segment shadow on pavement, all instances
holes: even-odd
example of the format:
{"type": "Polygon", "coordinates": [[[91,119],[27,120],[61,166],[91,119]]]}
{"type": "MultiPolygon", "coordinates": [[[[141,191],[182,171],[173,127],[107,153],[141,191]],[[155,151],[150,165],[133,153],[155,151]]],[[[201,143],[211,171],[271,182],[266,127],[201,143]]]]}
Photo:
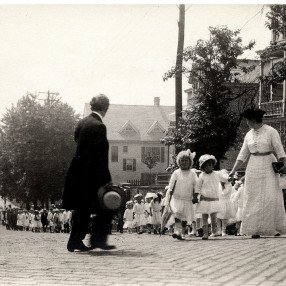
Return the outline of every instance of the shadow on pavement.
{"type": "Polygon", "coordinates": [[[93,256],[112,256],[131,257],[145,257],[150,256],[150,253],[145,253],[137,251],[125,250],[114,250],[110,251],[102,250],[93,250],[82,254],[93,256]]]}

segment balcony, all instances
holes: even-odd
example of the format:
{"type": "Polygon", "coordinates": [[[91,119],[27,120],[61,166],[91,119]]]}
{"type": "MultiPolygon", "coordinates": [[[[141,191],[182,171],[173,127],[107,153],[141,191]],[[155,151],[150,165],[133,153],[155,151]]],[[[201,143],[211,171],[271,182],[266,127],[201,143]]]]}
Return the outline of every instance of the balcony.
{"type": "Polygon", "coordinates": [[[266,112],[265,116],[268,117],[275,117],[284,116],[283,111],[283,101],[273,101],[269,102],[263,102],[260,104],[260,108],[264,110],[266,112]]]}

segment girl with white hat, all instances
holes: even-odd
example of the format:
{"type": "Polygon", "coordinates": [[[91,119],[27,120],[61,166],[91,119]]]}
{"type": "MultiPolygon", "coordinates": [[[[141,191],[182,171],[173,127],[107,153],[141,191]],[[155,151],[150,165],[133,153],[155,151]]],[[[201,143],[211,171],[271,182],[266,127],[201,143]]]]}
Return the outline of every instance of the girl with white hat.
{"type": "Polygon", "coordinates": [[[191,169],[193,164],[193,160],[195,156],[195,152],[193,153],[189,150],[185,150],[187,151],[182,151],[178,154],[176,159],[179,169],[175,170],[170,178],[169,189],[167,193],[167,202],[172,194],[170,202],[170,207],[173,213],[175,220],[175,231],[172,237],[181,240],[185,239],[186,226],[188,221],[195,221],[195,217],[194,208],[192,201],[196,183],[197,179],[196,173],[191,169]]]}
{"type": "Polygon", "coordinates": [[[126,229],[127,229],[127,231],[130,235],[132,232],[132,227],[134,215],[133,210],[133,202],[131,201],[127,201],[126,206],[126,210],[125,210],[123,218],[124,222],[123,228],[126,229]]]}
{"type": "Polygon", "coordinates": [[[155,193],[148,192],[145,197],[144,210],[146,218],[146,222],[147,230],[148,234],[151,234],[152,222],[152,215],[151,206],[151,202],[155,193]]]}
{"type": "Polygon", "coordinates": [[[213,171],[214,167],[216,163],[216,159],[213,155],[205,154],[200,157],[199,162],[200,167],[202,171],[198,179],[195,191],[195,194],[193,202],[195,203],[198,202],[196,212],[202,214],[203,228],[203,235],[202,239],[204,240],[208,239],[208,218],[210,214],[211,222],[212,232],[211,236],[218,236],[217,231],[217,213],[221,211],[221,206],[219,201],[219,197],[220,183],[228,181],[228,173],[222,173],[219,171],[213,171]],[[198,200],[198,195],[199,197],[199,203],[198,200]]]}
{"type": "Polygon", "coordinates": [[[138,201],[134,204],[133,211],[135,215],[134,222],[135,226],[137,229],[138,234],[142,234],[143,232],[143,228],[146,224],[146,219],[145,214],[144,203],[142,194],[137,194],[134,196],[134,200],[138,201]]]}
{"type": "Polygon", "coordinates": [[[153,198],[150,204],[152,216],[152,223],[154,230],[154,234],[158,234],[161,233],[162,229],[161,231],[160,226],[162,222],[162,218],[161,209],[162,209],[161,205],[162,195],[161,193],[156,193],[158,194],[154,194],[153,198]]]}

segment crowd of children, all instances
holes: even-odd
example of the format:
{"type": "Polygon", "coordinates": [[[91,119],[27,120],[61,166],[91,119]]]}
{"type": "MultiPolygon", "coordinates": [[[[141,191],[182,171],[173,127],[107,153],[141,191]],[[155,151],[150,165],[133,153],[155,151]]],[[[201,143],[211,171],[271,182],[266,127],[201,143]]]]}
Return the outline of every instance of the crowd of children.
{"type": "Polygon", "coordinates": [[[188,150],[179,152],[176,162],[179,168],[174,171],[170,179],[169,185],[165,188],[165,192],[151,193],[147,193],[144,201],[143,194],[136,194],[133,201],[128,201],[126,205],[126,210],[124,214],[124,227],[129,234],[133,231],[141,235],[146,229],[146,233],[163,234],[167,232],[174,238],[181,240],[185,240],[186,236],[200,236],[204,240],[208,239],[209,235],[213,237],[221,236],[226,238],[228,225],[236,226],[232,234],[241,235],[240,230],[242,218],[243,194],[243,178],[240,180],[234,178],[231,184],[227,170],[223,170],[215,171],[216,158],[212,155],[206,154],[199,158],[200,171],[192,168],[195,155],[188,150]]]}
{"type": "MultiPolygon", "coordinates": [[[[199,164],[200,170],[192,169],[195,153],[190,153],[190,149],[179,153],[176,160],[178,168],[173,172],[168,185],[163,192],[148,192],[144,198],[142,194],[136,194],[133,199],[127,202],[123,218],[124,223],[123,228],[130,234],[134,232],[141,234],[144,232],[158,234],[163,234],[167,233],[174,238],[180,240],[185,240],[186,236],[200,237],[204,240],[208,239],[209,235],[213,237],[219,236],[226,237],[228,224],[236,227],[233,234],[241,235],[242,210],[243,204],[243,179],[229,182],[229,176],[226,170],[215,171],[216,158],[212,155],[206,154],[199,158],[199,164]]],[[[72,212],[64,209],[51,208],[48,212],[45,208],[39,211],[35,210],[31,210],[13,209],[9,206],[6,211],[1,213],[2,224],[8,229],[15,230],[30,230],[34,232],[62,232],[69,233],[72,225],[72,212]]]]}
{"type": "Polygon", "coordinates": [[[12,208],[9,205],[6,210],[1,212],[1,217],[2,225],[5,225],[8,230],[28,231],[37,232],[54,232],[58,233],[62,232],[69,233],[71,228],[72,220],[72,212],[67,210],[62,209],[52,208],[48,211],[46,209],[38,210],[26,210],[19,208],[12,208]]]}

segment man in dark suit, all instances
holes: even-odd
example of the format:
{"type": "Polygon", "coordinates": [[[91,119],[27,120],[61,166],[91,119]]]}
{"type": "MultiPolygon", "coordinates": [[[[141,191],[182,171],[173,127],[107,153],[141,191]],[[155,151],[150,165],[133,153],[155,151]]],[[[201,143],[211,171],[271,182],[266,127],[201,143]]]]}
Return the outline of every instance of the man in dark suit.
{"type": "Polygon", "coordinates": [[[66,179],[63,197],[63,208],[73,210],[73,222],[72,229],[68,243],[67,248],[70,251],[78,250],[85,251],[96,248],[107,249],[112,249],[116,247],[107,244],[107,239],[109,226],[112,220],[112,214],[109,213],[100,206],[98,195],[99,188],[111,183],[111,177],[108,166],[108,155],[109,145],[106,134],[106,127],[101,120],[105,115],[109,106],[109,100],[104,94],[99,94],[93,98],[90,102],[92,113],[81,120],[75,130],[75,140],[77,144],[76,153],[71,163],[66,179]],[[90,228],[91,225],[90,247],[85,246],[82,240],[84,239],[90,228]],[[97,214],[92,219],[90,221],[91,214],[97,214]]]}

